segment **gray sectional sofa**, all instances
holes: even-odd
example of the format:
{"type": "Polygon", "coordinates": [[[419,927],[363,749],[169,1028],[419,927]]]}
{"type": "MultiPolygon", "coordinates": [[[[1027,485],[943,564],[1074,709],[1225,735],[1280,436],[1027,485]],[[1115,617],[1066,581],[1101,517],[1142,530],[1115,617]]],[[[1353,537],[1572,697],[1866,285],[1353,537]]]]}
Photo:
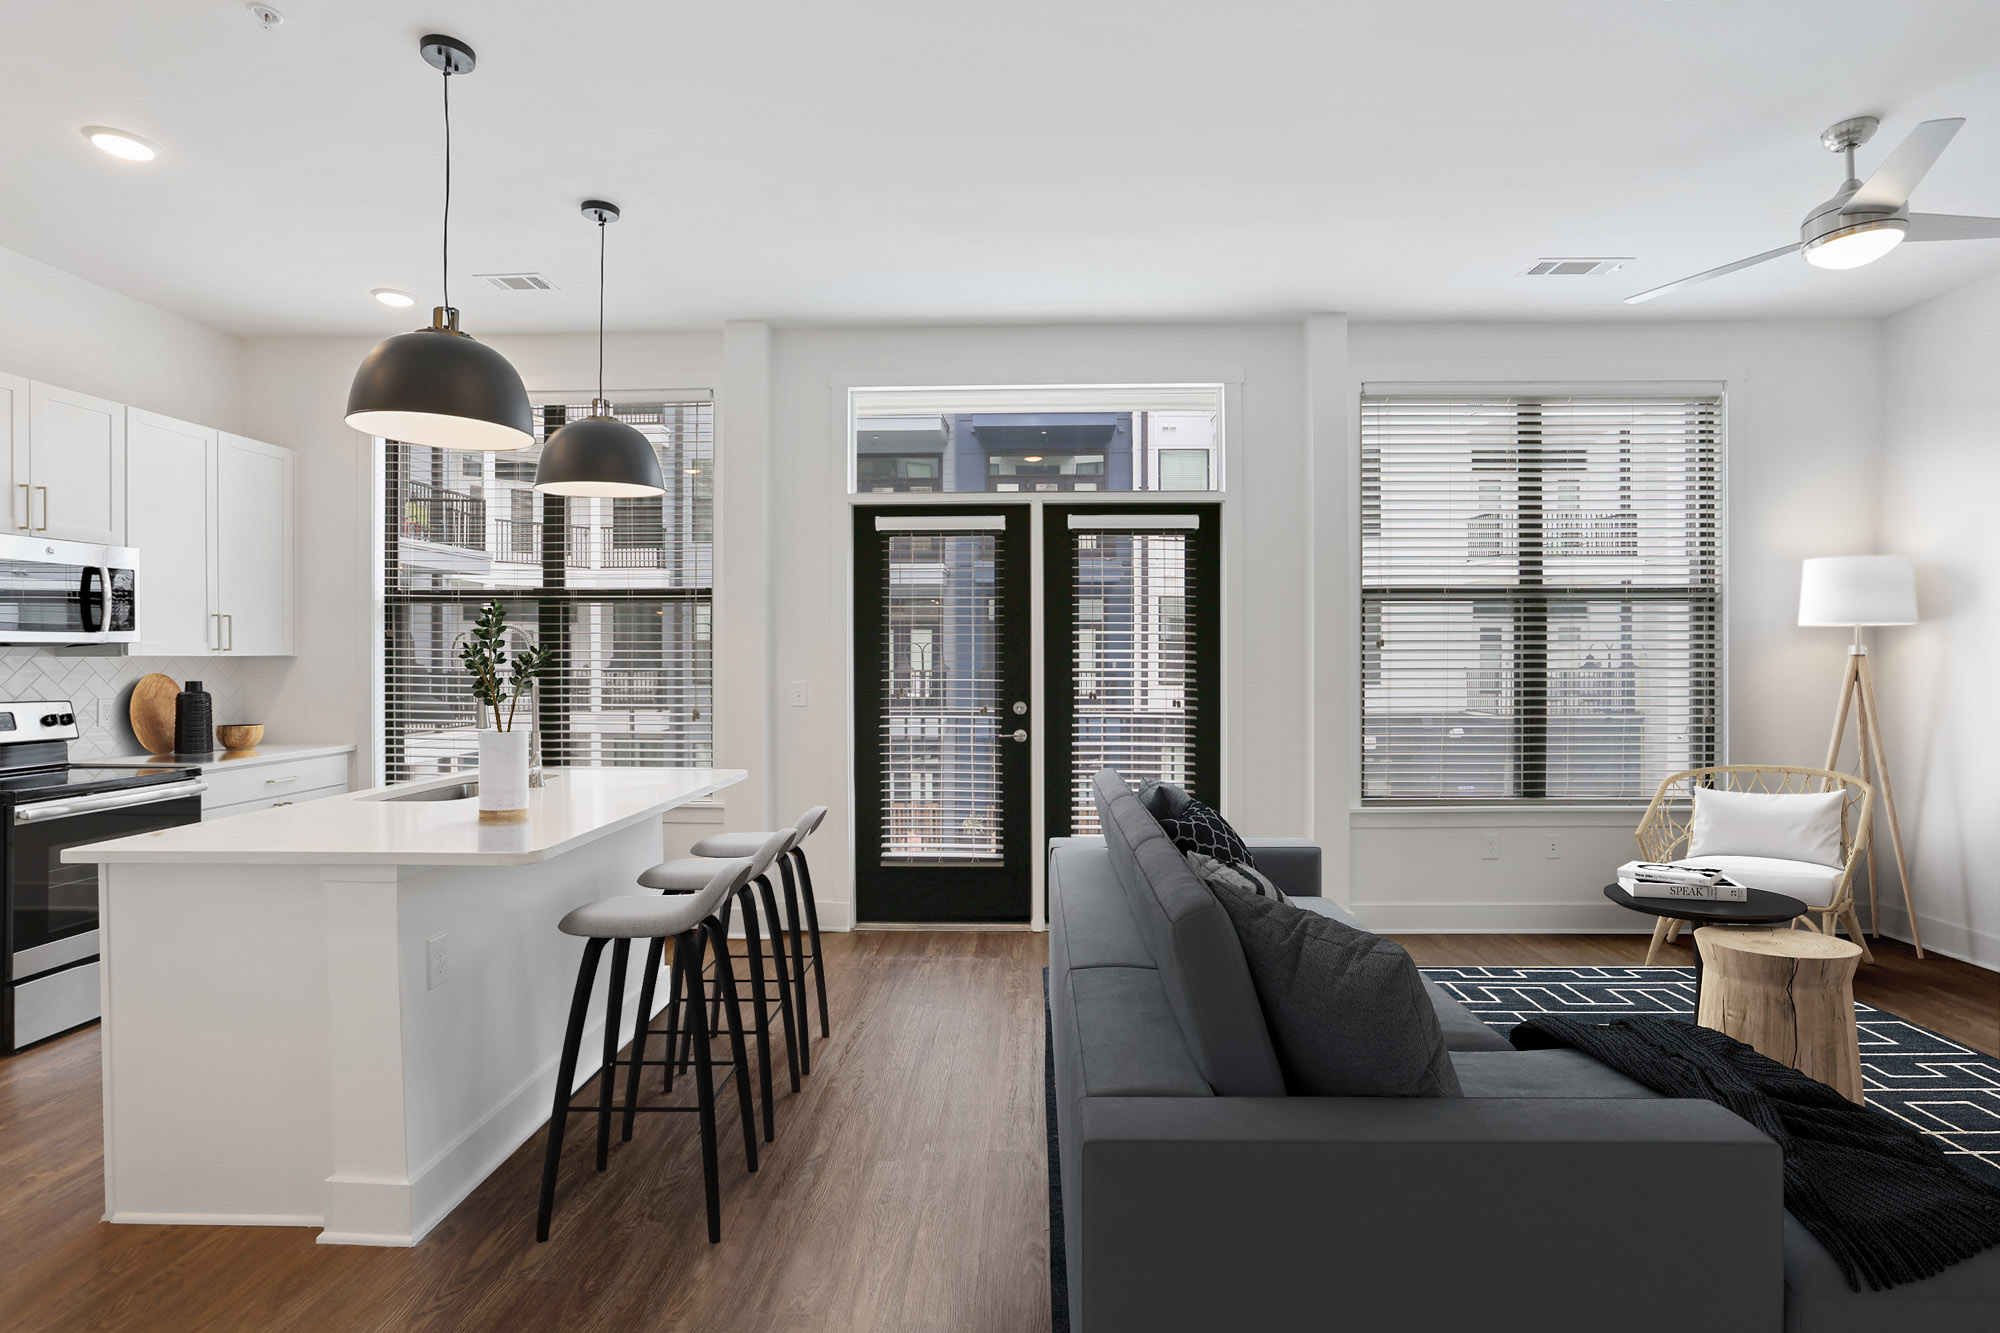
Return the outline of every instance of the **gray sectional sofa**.
{"type": "MultiPolygon", "coordinates": [[[[1071,1327],[1081,1333],[1164,1333],[1168,1330],[1663,1331],[1710,1333],[1925,1333],[2000,1327],[2000,1249],[1925,1282],[1880,1293],[1849,1291],[1830,1256],[1783,1212],[1780,1149],[1746,1122],[1708,1101],[1669,1100],[1572,1050],[1520,1052],[1434,987],[1431,993],[1465,1096],[1431,1099],[1289,1097],[1229,918],[1115,772],[1096,779],[1104,836],[1051,840],[1048,867],[1052,1032],[1071,1327]]],[[[1258,866],[1302,907],[1353,921],[1319,894],[1319,849],[1294,840],[1251,841],[1258,866]]]]}

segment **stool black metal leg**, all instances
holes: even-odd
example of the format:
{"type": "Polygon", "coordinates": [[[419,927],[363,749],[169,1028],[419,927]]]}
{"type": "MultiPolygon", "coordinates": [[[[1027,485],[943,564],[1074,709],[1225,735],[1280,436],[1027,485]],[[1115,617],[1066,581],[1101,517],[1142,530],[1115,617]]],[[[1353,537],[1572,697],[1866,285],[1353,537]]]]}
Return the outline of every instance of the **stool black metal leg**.
{"type": "MultiPolygon", "coordinates": [[[[718,916],[722,931],[721,938],[726,940],[731,923],[731,915],[734,904],[734,896],[724,897],[718,916]]],[[[721,1000],[719,990],[712,997],[709,1021],[709,1028],[713,1033],[720,1025],[721,1000]]]]}
{"type": "Polygon", "coordinates": [[[767,875],[760,875],[755,879],[765,919],[771,925],[772,937],[771,955],[780,1002],[780,1013],[787,1040],[791,1091],[799,1091],[802,1065],[800,1043],[794,1019],[792,996],[782,941],[782,933],[772,888],[767,875]]]}
{"type": "Polygon", "coordinates": [[[603,1045],[603,1062],[600,1072],[600,1099],[598,1123],[596,1168],[600,1173],[607,1169],[612,1114],[613,1088],[618,1063],[619,1031],[630,939],[620,938],[613,943],[606,1007],[606,1023],[603,1045]]]}
{"type": "Polygon", "coordinates": [[[744,919],[758,1049],[759,1066],[758,1075],[763,1107],[764,1133],[767,1142],[775,1140],[775,1119],[770,1052],[769,1009],[757,909],[751,886],[746,884],[740,895],[743,899],[744,919]]]}
{"type": "MultiPolygon", "coordinates": [[[[720,1223],[719,1176],[710,1035],[707,1023],[706,1008],[697,989],[688,1010],[689,1025],[693,1033],[693,1049],[710,1243],[720,1242],[720,1223]]],[[[701,963],[701,946],[696,932],[689,932],[690,944],[687,951],[694,964],[693,970],[698,977],[701,963]]]]}
{"type": "Polygon", "coordinates": [[[559,1064],[545,1154],[545,1163],[539,1202],[536,1234],[539,1243],[548,1239],[562,1145],[580,1044],[596,969],[606,941],[599,939],[586,940],[575,988],[559,1064]]]}
{"type": "Polygon", "coordinates": [[[663,1093],[671,1095],[681,1038],[684,997],[687,991],[687,964],[680,941],[676,936],[671,965],[668,1020],[665,1038],[665,1064],[663,1076],[663,1093]]]}
{"type": "Polygon", "coordinates": [[[755,1116],[749,1084],[749,1069],[733,966],[727,945],[727,934],[712,916],[704,925],[714,951],[717,983],[724,999],[744,1139],[747,1171],[754,1172],[758,1169],[755,1116]]]}
{"type": "Polygon", "coordinates": [[[787,931],[791,952],[792,976],[800,1036],[800,1064],[803,1072],[810,1074],[810,1017],[808,1009],[805,970],[802,948],[802,924],[791,861],[787,857],[779,860],[787,913],[787,931]]]}
{"type": "Polygon", "coordinates": [[[657,938],[650,941],[643,967],[640,1000],[630,1058],[631,1062],[625,1086],[624,1110],[620,1141],[630,1141],[633,1133],[638,1092],[652,1019],[654,993],[665,940],[657,938]]]}
{"type": "Polygon", "coordinates": [[[806,856],[802,846],[791,854],[796,858],[802,903],[811,944],[812,967],[816,987],[822,1038],[830,1038],[830,1022],[827,1004],[825,969],[815,897],[806,856]]]}

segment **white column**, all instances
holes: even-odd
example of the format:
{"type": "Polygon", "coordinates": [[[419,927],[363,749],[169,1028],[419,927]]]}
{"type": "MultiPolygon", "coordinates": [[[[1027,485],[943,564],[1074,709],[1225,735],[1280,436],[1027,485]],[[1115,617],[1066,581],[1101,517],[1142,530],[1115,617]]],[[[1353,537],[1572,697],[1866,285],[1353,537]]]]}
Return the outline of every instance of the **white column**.
{"type": "Polygon", "coordinates": [[[748,769],[749,778],[726,795],[728,827],[744,831],[774,827],[773,788],[770,590],[771,328],[762,322],[730,321],[723,326],[724,370],[718,413],[716,456],[716,610],[713,646],[717,717],[718,766],[748,769]]]}
{"type": "Polygon", "coordinates": [[[1342,314],[1308,316],[1304,330],[1312,525],[1309,599],[1312,618],[1311,812],[1314,838],[1322,849],[1323,895],[1345,906],[1349,904],[1349,813],[1357,768],[1354,694],[1358,611],[1352,594],[1357,531],[1352,510],[1355,463],[1351,439],[1356,400],[1349,375],[1348,320],[1342,314]]]}

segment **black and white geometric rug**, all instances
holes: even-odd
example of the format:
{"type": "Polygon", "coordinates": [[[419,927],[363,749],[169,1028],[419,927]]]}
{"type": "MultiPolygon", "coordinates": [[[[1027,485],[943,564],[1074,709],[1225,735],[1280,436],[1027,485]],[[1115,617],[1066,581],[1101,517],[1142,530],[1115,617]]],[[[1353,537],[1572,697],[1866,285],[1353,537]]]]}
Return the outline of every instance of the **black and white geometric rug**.
{"type": "MultiPolygon", "coordinates": [[[[1939,1140],[1946,1153],[2000,1170],[2000,1062],[1890,1013],[1857,1003],[1855,1007],[1866,1101],[1939,1140]]],[[[1693,1021],[1696,995],[1691,967],[1422,967],[1421,972],[1503,1035],[1515,1024],[1534,1014],[1556,1014],[1593,1023],[1631,1015],[1663,1015],[1693,1021]]]]}

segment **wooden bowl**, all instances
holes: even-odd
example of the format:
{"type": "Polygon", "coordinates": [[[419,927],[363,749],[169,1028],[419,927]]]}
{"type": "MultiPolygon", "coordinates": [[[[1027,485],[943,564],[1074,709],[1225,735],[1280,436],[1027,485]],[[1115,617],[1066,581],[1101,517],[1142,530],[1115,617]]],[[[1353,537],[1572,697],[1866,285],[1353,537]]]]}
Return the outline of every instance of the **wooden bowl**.
{"type": "Polygon", "coordinates": [[[216,733],[218,740],[226,750],[245,750],[254,748],[262,739],[265,727],[261,724],[229,724],[217,726],[216,733]]]}

